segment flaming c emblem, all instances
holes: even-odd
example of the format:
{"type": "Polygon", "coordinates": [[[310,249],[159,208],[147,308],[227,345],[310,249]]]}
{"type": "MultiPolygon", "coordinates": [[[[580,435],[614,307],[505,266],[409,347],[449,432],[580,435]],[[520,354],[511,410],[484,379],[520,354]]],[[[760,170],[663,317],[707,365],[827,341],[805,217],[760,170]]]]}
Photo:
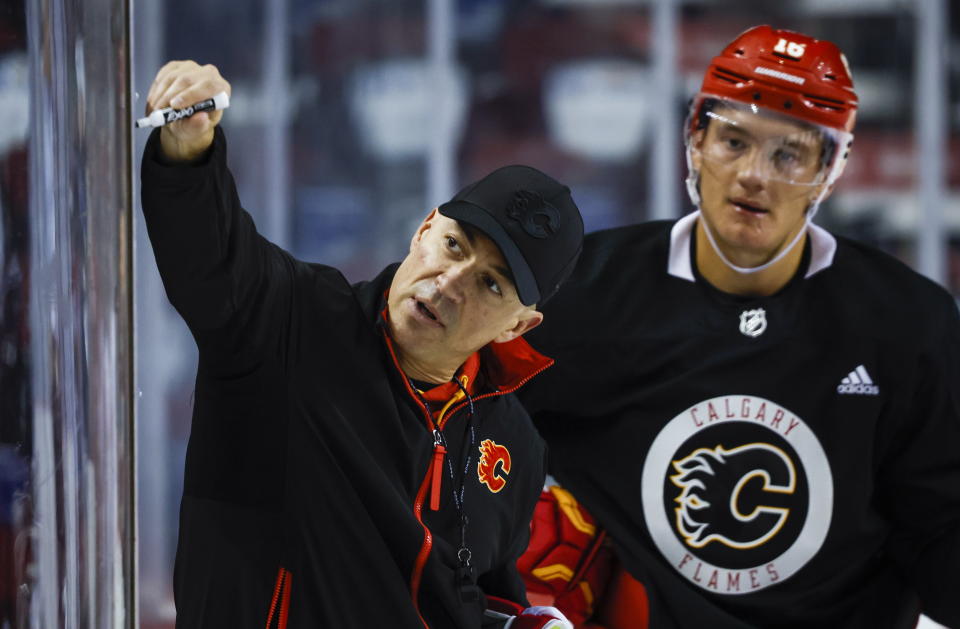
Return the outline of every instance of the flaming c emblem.
{"type": "Polygon", "coordinates": [[[751,443],[727,450],[721,444],[713,448],[699,448],[688,456],[672,463],[678,473],[669,478],[682,491],[675,499],[676,527],[690,547],[702,548],[714,540],[730,548],[747,549],[762,545],[778,534],[791,512],[783,498],[795,493],[797,484],[797,471],[790,457],[781,449],[767,443],[751,443]],[[746,487],[753,482],[761,483],[752,499],[746,497],[746,487]]]}
{"type": "Polygon", "coordinates": [[[496,493],[502,490],[506,484],[505,476],[509,474],[511,467],[511,459],[509,451],[505,446],[500,445],[489,439],[485,439],[481,443],[479,450],[481,454],[477,468],[479,480],[488,487],[491,492],[496,493]],[[498,464],[503,475],[498,474],[498,464]]]}

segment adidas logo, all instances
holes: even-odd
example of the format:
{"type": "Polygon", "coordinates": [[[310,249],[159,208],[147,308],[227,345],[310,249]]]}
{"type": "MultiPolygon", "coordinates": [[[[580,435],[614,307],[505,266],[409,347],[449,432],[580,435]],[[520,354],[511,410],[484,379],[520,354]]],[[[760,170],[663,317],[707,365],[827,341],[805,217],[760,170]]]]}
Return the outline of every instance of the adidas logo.
{"type": "Polygon", "coordinates": [[[841,382],[837,388],[838,393],[845,394],[879,395],[879,386],[875,385],[863,365],[861,364],[848,374],[841,382]]]}

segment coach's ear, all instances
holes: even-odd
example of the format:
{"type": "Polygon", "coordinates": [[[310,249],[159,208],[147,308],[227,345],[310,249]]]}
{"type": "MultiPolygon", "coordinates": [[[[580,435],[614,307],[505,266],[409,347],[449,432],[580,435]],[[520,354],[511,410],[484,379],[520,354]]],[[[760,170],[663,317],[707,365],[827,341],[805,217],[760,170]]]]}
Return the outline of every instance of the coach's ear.
{"type": "Polygon", "coordinates": [[[511,341],[540,325],[543,319],[543,314],[532,307],[526,307],[525,311],[516,322],[514,325],[500,333],[492,342],[497,343],[502,343],[511,341]]]}
{"type": "Polygon", "coordinates": [[[426,232],[432,225],[436,217],[438,211],[435,207],[424,219],[418,227],[411,238],[410,247],[411,252],[414,250],[415,246],[421,239],[426,232]]]}

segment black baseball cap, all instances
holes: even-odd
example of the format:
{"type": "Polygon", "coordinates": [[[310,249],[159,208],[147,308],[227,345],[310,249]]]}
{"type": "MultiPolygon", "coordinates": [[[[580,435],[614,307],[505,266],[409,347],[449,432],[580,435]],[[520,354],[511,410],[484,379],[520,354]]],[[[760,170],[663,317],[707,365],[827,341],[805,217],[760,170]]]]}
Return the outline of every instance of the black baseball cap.
{"type": "Polygon", "coordinates": [[[535,168],[523,165],[512,165],[500,168],[464,188],[449,201],[437,208],[442,215],[474,227],[492,240],[499,248],[509,266],[520,301],[525,305],[542,304],[557,291],[560,285],[571,273],[582,249],[584,227],[582,217],[567,187],[535,168]]]}

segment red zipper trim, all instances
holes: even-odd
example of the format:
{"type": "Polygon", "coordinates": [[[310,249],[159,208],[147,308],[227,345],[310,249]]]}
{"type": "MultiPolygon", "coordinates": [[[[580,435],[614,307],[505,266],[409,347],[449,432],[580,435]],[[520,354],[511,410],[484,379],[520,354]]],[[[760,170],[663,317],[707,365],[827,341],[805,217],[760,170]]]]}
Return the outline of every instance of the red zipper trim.
{"type": "Polygon", "coordinates": [[[278,620],[278,629],[283,629],[286,625],[286,621],[289,604],[289,586],[290,580],[286,578],[291,574],[281,566],[278,570],[277,577],[266,624],[266,629],[270,629],[274,613],[277,609],[277,604],[281,597],[281,591],[283,593],[278,620]],[[284,583],[288,586],[284,589],[284,583]]]}
{"type": "MultiPolygon", "coordinates": [[[[553,359],[550,362],[534,372],[525,377],[516,384],[509,388],[480,395],[472,398],[474,402],[484,399],[507,394],[514,392],[520,388],[530,380],[541,373],[554,364],[553,359]]],[[[442,429],[449,418],[469,403],[469,399],[454,407],[448,411],[441,421],[439,428],[442,429]]]]}
{"type": "Polygon", "coordinates": [[[292,573],[286,572],[287,577],[282,599],[279,615],[277,629],[286,629],[288,620],[290,600],[292,587],[292,573]]]}
{"type": "MultiPolygon", "coordinates": [[[[442,470],[442,452],[439,458],[441,465],[436,465],[438,457],[437,451],[444,446],[435,443],[434,456],[418,491],[413,507],[414,514],[416,519],[423,529],[424,533],[423,543],[417,556],[411,575],[410,586],[412,601],[418,616],[426,629],[430,628],[421,614],[418,599],[423,570],[432,548],[433,538],[431,532],[422,520],[422,510],[427,488],[431,485],[435,477],[442,479],[442,475],[433,473],[435,468],[442,470]]],[[[421,410],[431,433],[437,430],[428,410],[423,403],[414,393],[408,380],[403,374],[389,337],[384,329],[382,331],[388,351],[409,395],[421,410]]],[[[434,493],[439,500],[439,489],[434,493]]]]}
{"type": "Polygon", "coordinates": [[[422,482],[415,500],[414,509],[414,515],[424,531],[424,540],[415,562],[411,577],[411,597],[416,611],[425,628],[430,629],[421,613],[418,598],[420,585],[425,564],[432,549],[433,538],[431,532],[422,520],[422,512],[424,500],[431,476],[428,471],[422,482]]]}

